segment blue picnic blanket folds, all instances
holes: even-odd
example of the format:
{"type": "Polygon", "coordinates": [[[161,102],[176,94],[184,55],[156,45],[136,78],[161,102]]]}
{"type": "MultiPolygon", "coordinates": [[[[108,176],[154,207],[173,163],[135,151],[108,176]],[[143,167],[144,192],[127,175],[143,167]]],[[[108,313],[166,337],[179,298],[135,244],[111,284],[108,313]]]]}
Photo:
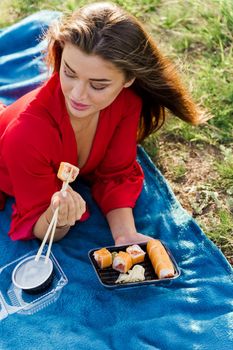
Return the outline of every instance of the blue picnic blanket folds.
{"type": "MultiPolygon", "coordinates": [[[[59,262],[69,281],[56,302],[32,315],[14,313],[0,321],[0,350],[27,349],[69,349],[75,350],[92,349],[123,349],[136,350],[163,349],[228,350],[233,349],[233,278],[232,269],[220,251],[204,234],[193,219],[184,211],[175,197],[165,179],[153,164],[143,149],[138,147],[138,158],[144,170],[145,176],[144,187],[135,209],[135,215],[138,231],[163,240],[171,250],[181,270],[180,277],[168,283],[133,288],[109,290],[103,287],[98,280],[88,258],[88,250],[98,247],[114,244],[106,221],[91,198],[89,188],[84,184],[80,185],[81,191],[87,201],[92,215],[88,221],[77,224],[63,240],[53,245],[53,253],[59,262]]],[[[44,47],[44,42],[39,41],[42,32],[52,20],[59,16],[59,12],[43,11],[26,18],[17,24],[4,29],[0,33],[0,101],[9,104],[20,96],[38,85],[47,75],[40,52],[44,47]]],[[[10,221],[12,199],[8,199],[6,209],[0,213],[0,267],[39,247],[39,241],[13,242],[7,237],[10,221]]]]}

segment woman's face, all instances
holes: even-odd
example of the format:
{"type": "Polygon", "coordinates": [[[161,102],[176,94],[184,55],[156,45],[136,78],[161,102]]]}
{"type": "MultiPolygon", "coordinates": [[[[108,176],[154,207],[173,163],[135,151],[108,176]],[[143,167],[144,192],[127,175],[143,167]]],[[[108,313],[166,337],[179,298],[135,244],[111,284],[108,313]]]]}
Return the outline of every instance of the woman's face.
{"type": "Polygon", "coordinates": [[[110,62],[104,60],[100,57],[96,55],[90,55],[85,53],[75,46],[69,43],[65,43],[63,50],[60,71],[60,78],[62,91],[64,95],[68,112],[71,118],[83,118],[93,116],[106,107],[111,104],[124,87],[127,87],[131,85],[133,81],[126,82],[124,74],[119,70],[110,62]]]}

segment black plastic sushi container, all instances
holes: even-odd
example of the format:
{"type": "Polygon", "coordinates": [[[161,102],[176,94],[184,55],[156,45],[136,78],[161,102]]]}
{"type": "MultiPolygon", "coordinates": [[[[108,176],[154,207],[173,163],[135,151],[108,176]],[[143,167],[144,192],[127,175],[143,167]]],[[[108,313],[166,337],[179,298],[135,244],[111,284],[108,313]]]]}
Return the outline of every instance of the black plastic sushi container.
{"type": "MultiPolygon", "coordinates": [[[[94,252],[102,248],[96,248],[89,251],[89,258],[91,262],[99,280],[102,285],[107,288],[119,288],[140,286],[151,285],[149,284],[160,285],[163,283],[168,284],[168,282],[173,280],[180,276],[180,270],[173,256],[168,248],[163,242],[161,242],[166,250],[173,264],[174,268],[174,276],[166,278],[159,279],[155,272],[148,255],[146,251],[146,243],[138,244],[146,254],[145,253],[145,258],[143,262],[138,264],[144,267],[145,271],[145,281],[136,282],[116,283],[116,281],[120,273],[111,267],[101,269],[98,265],[94,257],[94,252]]],[[[111,253],[115,252],[117,253],[121,251],[126,251],[126,249],[130,245],[125,245],[121,246],[112,246],[104,247],[111,253]]]]}

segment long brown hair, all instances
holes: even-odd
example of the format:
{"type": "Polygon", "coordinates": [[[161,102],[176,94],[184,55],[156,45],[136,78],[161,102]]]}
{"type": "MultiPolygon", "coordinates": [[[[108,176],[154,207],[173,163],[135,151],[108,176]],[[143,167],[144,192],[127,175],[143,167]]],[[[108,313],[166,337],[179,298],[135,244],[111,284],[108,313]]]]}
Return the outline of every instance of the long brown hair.
{"type": "Polygon", "coordinates": [[[71,15],[65,16],[48,30],[46,37],[48,42],[47,62],[54,72],[58,72],[60,68],[62,50],[65,42],[69,42],[75,45],[88,54],[95,54],[106,60],[110,61],[125,74],[126,80],[129,80],[134,77],[136,78],[132,86],[136,93],[142,97],[143,104],[138,131],[138,141],[141,141],[153,132],[157,130],[164,123],[165,115],[165,109],[169,110],[174,114],[185,121],[194,124],[198,124],[203,121],[202,115],[184,87],[173,64],[159,51],[155,43],[137,19],[120,8],[113,4],[104,2],[91,4],[77,10],[71,15]]]}

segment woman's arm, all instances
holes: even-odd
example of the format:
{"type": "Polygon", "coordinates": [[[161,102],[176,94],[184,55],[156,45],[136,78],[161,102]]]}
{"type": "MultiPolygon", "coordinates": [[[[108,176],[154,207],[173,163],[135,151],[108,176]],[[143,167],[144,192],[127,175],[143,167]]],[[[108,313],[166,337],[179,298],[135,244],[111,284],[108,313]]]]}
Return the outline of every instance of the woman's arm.
{"type": "Polygon", "coordinates": [[[75,225],[75,222],[80,219],[86,210],[86,204],[82,197],[70,187],[65,191],[61,191],[57,192],[52,196],[50,205],[44,213],[40,216],[35,225],[33,230],[33,234],[38,238],[42,240],[43,239],[57,207],[59,207],[57,225],[54,238],[54,241],[57,241],[63,238],[68,232],[71,226],[75,225]]]}
{"type": "Polygon", "coordinates": [[[121,208],[115,209],[107,213],[106,217],[110,227],[114,241],[115,241],[115,245],[122,245],[136,243],[144,242],[149,241],[150,237],[137,232],[133,215],[132,208],[121,208]]]}
{"type": "MultiPolygon", "coordinates": [[[[50,221],[46,218],[48,217],[53,216],[48,213],[51,212],[50,206],[40,217],[36,223],[33,230],[33,233],[35,237],[41,240],[43,240],[44,237],[50,223],[50,221]]],[[[66,225],[62,226],[57,226],[55,232],[54,238],[54,242],[57,241],[58,241],[64,237],[68,232],[70,228],[70,226],[66,225]]]]}

